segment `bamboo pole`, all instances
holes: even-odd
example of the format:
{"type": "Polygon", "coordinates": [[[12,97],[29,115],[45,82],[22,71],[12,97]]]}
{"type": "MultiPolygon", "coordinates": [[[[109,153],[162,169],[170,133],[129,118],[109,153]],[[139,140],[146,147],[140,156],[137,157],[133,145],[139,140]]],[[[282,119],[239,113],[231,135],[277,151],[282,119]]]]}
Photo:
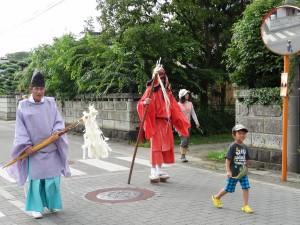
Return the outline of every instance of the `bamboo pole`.
{"type": "MultiPolygon", "coordinates": [[[[32,151],[33,153],[38,151],[50,144],[52,142],[52,138],[56,135],[60,136],[66,133],[84,121],[83,120],[82,118],[77,121],[71,124],[59,132],[53,134],[39,143],[37,145],[33,146],[32,151]]],[[[28,155],[27,153],[23,152],[20,156],[15,159],[11,161],[6,164],[1,168],[3,169],[10,166],[16,162],[22,159],[27,157],[28,155]]]]}
{"type": "MultiPolygon", "coordinates": [[[[133,156],[130,169],[128,180],[128,184],[130,184],[132,173],[136,156],[139,143],[140,137],[141,136],[143,127],[148,110],[149,106],[149,104],[147,104],[144,112],[143,115],[140,126],[137,139],[133,156]]],[[[152,82],[150,92],[148,98],[152,98],[154,84],[157,77],[157,74],[155,74],[155,75],[152,82]]]]}

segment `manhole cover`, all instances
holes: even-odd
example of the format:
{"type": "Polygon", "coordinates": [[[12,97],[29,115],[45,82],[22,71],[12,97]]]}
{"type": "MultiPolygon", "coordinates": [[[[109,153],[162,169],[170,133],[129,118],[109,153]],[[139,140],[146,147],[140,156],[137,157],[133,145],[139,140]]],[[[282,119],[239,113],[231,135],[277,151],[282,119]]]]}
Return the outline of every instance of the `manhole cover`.
{"type": "Polygon", "coordinates": [[[145,200],[154,196],[155,193],[151,191],[146,189],[132,188],[109,188],[105,189],[100,189],[90,192],[85,195],[86,199],[96,202],[117,203],[126,202],[130,202],[142,200],[145,200]]]}

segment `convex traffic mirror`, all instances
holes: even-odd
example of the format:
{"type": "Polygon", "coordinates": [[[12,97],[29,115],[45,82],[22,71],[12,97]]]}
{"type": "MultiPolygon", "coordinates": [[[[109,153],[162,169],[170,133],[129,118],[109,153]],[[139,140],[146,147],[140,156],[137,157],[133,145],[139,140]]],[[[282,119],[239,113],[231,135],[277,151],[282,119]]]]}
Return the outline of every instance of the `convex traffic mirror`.
{"type": "Polygon", "coordinates": [[[267,48],[273,52],[279,55],[289,55],[294,54],[300,51],[300,9],[294,6],[284,5],[286,6],[281,6],[271,10],[267,13],[263,19],[261,27],[261,33],[262,39],[267,48]]]}

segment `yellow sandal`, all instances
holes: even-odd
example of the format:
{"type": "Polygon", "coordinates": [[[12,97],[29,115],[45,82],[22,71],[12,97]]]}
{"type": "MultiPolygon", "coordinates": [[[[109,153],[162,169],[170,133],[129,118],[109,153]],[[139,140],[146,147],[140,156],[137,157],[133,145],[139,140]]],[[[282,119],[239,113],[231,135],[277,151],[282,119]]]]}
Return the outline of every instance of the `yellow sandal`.
{"type": "Polygon", "coordinates": [[[222,208],[222,204],[221,200],[214,197],[214,194],[212,197],[213,204],[214,202],[215,207],[220,208],[222,208]]]}
{"type": "Polygon", "coordinates": [[[249,206],[250,205],[247,205],[243,206],[241,210],[245,212],[250,214],[254,212],[249,206]]]}

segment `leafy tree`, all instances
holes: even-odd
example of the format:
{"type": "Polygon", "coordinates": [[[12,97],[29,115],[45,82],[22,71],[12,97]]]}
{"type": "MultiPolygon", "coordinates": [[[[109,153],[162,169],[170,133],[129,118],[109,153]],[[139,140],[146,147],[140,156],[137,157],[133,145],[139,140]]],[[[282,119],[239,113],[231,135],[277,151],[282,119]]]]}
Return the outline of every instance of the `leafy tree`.
{"type": "Polygon", "coordinates": [[[23,68],[18,65],[19,62],[14,60],[8,60],[10,61],[0,64],[0,94],[13,94],[16,92],[18,83],[18,78],[15,76],[16,72],[21,71],[23,68]]]}
{"type": "Polygon", "coordinates": [[[117,92],[125,92],[132,93],[137,91],[135,75],[139,73],[137,63],[138,58],[129,52],[124,53],[124,48],[118,43],[110,44],[105,35],[95,36],[87,35],[77,43],[77,46],[71,49],[72,53],[66,63],[68,71],[73,79],[75,79],[79,89],[78,89],[80,93],[93,93],[97,94],[117,92]]]}
{"type": "Polygon", "coordinates": [[[46,82],[47,92],[50,95],[56,96],[63,99],[69,98],[74,96],[78,93],[77,88],[76,81],[70,77],[67,68],[67,59],[70,55],[69,53],[71,48],[78,43],[72,35],[65,35],[60,38],[55,38],[53,45],[41,45],[33,50],[31,57],[32,62],[24,71],[17,74],[17,76],[23,77],[19,85],[19,89],[27,89],[30,83],[31,78],[34,70],[39,69],[46,78],[46,82]]]}
{"type": "Polygon", "coordinates": [[[28,52],[14,52],[16,53],[12,53],[6,54],[6,57],[11,60],[21,61],[25,60],[29,57],[30,53],[28,52]]]}
{"type": "MultiPolygon", "coordinates": [[[[179,83],[187,85],[195,93],[199,93],[201,98],[201,106],[207,107],[210,89],[214,84],[218,84],[224,87],[228,84],[228,76],[226,72],[225,67],[221,64],[223,52],[225,51],[227,45],[230,41],[231,35],[230,29],[233,23],[239,19],[246,6],[251,1],[208,1],[204,0],[192,1],[185,1],[175,0],[164,4],[163,8],[165,15],[169,15],[168,26],[174,38],[174,59],[186,68],[184,70],[185,75],[183,76],[184,80],[179,83]]],[[[222,103],[224,106],[224,97],[222,103]]],[[[225,92],[221,95],[225,96],[225,92]]]]}
{"type": "Polygon", "coordinates": [[[90,93],[99,94],[111,92],[137,92],[136,82],[131,72],[135,74],[136,70],[129,71],[130,68],[136,68],[132,54],[124,54],[122,46],[116,43],[113,45],[108,45],[105,35],[96,36],[86,33],[86,36],[77,41],[71,35],[66,35],[60,38],[56,38],[52,46],[41,46],[35,49],[32,55],[32,59],[33,63],[23,72],[23,81],[19,88],[25,88],[29,83],[34,69],[37,68],[46,76],[47,93],[51,95],[55,95],[62,99],[71,98],[80,93],[90,93]]]}
{"type": "Polygon", "coordinates": [[[164,65],[168,67],[165,55],[168,51],[162,50],[167,48],[166,43],[167,36],[162,35],[168,33],[159,27],[164,25],[158,10],[159,5],[158,1],[134,0],[115,1],[113,0],[100,0],[98,7],[101,13],[99,21],[103,31],[108,37],[112,51],[108,60],[108,64],[103,71],[103,76],[107,76],[114,77],[113,81],[119,85],[115,86],[113,83],[109,83],[110,87],[114,86],[116,87],[109,90],[118,90],[118,92],[137,92],[141,93],[144,89],[146,80],[150,79],[152,75],[152,70],[157,60],[162,56],[164,65]]]}
{"type": "MultiPolygon", "coordinates": [[[[202,98],[201,102],[204,106],[208,104],[208,97],[209,87],[216,83],[224,84],[229,81],[225,69],[221,62],[223,53],[231,37],[230,28],[233,23],[239,18],[245,7],[251,1],[157,1],[126,0],[122,1],[106,0],[98,0],[98,7],[101,12],[99,20],[104,31],[112,34],[112,42],[117,42],[124,47],[124,53],[137,55],[143,63],[144,73],[148,74],[150,79],[152,67],[161,55],[162,61],[170,77],[173,87],[178,90],[179,88],[188,87],[195,93],[200,93],[202,98]]],[[[138,83],[140,88],[143,84],[138,83]]],[[[140,81],[138,77],[137,82],[140,81]]]]}
{"type": "Polygon", "coordinates": [[[122,38],[123,34],[128,28],[133,27],[137,25],[146,24],[150,23],[153,18],[156,9],[159,5],[158,0],[122,0],[118,1],[114,0],[97,0],[98,5],[97,8],[100,12],[99,22],[101,27],[103,31],[107,32],[111,32],[118,41],[122,38]]]}
{"type": "Polygon", "coordinates": [[[31,62],[23,71],[16,72],[15,76],[19,78],[18,89],[21,90],[27,90],[29,87],[32,76],[33,73],[35,69],[39,69],[44,75],[46,68],[45,61],[46,63],[49,57],[49,53],[50,45],[40,45],[32,51],[29,57],[31,62]]]}
{"type": "Polygon", "coordinates": [[[217,83],[224,86],[228,83],[228,77],[224,67],[221,63],[223,53],[231,37],[230,26],[239,18],[246,5],[250,1],[231,1],[227,0],[199,1],[190,1],[124,0],[120,1],[110,0],[97,0],[100,13],[99,21],[103,30],[97,34],[93,32],[93,21],[87,20],[84,32],[85,36],[77,41],[71,34],[55,39],[52,46],[40,46],[32,52],[31,58],[32,62],[24,71],[24,80],[22,80],[21,86],[28,82],[34,69],[39,68],[47,77],[48,92],[55,93],[61,96],[70,97],[80,93],[93,93],[97,94],[115,92],[143,92],[145,81],[151,78],[153,68],[157,60],[162,56],[162,62],[168,74],[175,91],[182,87],[188,88],[193,92],[201,95],[201,104],[205,107],[208,103],[208,97],[211,87],[217,83]]]}
{"type": "Polygon", "coordinates": [[[17,63],[17,64],[21,70],[25,69],[29,64],[30,62],[27,57],[26,61],[21,61],[17,63]]]}
{"type": "Polygon", "coordinates": [[[263,18],[268,11],[278,6],[282,5],[283,1],[281,0],[257,0],[250,4],[246,9],[241,20],[234,24],[232,41],[226,51],[226,60],[224,61],[230,74],[231,81],[239,86],[248,86],[249,88],[272,87],[278,86],[280,79],[280,73],[282,72],[283,64],[283,57],[277,55],[268,50],[263,43],[260,32],[260,28],[263,18]]]}
{"type": "Polygon", "coordinates": [[[94,21],[92,17],[90,17],[84,21],[85,23],[83,33],[94,32],[95,28],[94,25],[94,21]]]}

